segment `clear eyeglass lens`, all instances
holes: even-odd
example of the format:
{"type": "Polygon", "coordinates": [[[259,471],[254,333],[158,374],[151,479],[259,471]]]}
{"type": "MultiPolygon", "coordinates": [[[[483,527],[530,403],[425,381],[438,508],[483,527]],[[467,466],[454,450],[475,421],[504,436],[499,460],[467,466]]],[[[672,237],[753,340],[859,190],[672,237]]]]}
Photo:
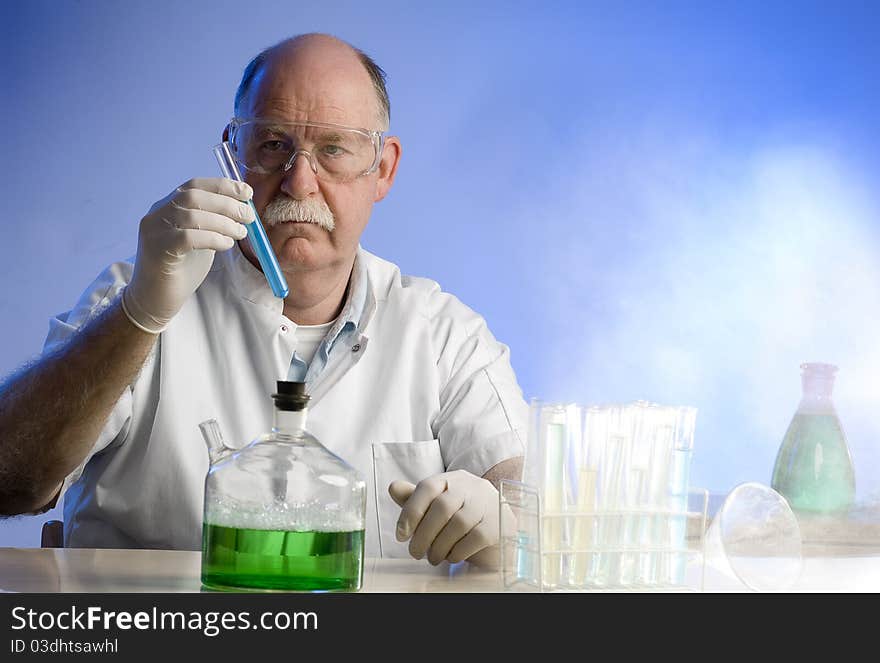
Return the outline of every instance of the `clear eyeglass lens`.
{"type": "Polygon", "coordinates": [[[351,180],[358,177],[371,168],[376,156],[376,149],[372,138],[363,132],[341,128],[316,127],[307,125],[275,124],[247,122],[237,126],[232,144],[237,160],[253,172],[266,174],[278,172],[287,164],[295,151],[300,150],[311,154],[318,171],[318,176],[337,181],[351,180]]]}

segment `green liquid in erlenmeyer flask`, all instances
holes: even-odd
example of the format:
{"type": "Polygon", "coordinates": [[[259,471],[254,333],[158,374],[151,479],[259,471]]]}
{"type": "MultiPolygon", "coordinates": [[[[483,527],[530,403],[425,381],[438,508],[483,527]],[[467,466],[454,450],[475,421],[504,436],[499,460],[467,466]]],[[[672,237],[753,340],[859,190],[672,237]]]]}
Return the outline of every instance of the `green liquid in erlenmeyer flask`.
{"type": "Polygon", "coordinates": [[[361,586],[364,537],[364,530],[331,532],[266,530],[239,528],[204,524],[202,582],[206,587],[220,589],[254,589],[292,591],[357,591],[361,586]]]}
{"type": "Polygon", "coordinates": [[[819,513],[830,513],[847,509],[853,504],[855,496],[855,479],[853,466],[845,436],[831,399],[831,389],[835,367],[823,364],[806,364],[801,367],[804,372],[804,397],[787,430],[777,456],[773,471],[771,485],[773,489],[785,496],[793,510],[819,513]]]}

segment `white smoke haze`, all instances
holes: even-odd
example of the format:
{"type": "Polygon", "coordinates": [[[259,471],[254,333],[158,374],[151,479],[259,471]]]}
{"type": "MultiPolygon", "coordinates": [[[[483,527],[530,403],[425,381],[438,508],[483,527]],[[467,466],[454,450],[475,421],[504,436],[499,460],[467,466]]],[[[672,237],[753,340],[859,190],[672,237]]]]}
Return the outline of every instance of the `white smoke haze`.
{"type": "Polygon", "coordinates": [[[264,222],[271,227],[279,223],[293,221],[315,223],[329,232],[333,231],[335,227],[335,219],[332,212],[324,201],[311,197],[301,200],[295,199],[280,193],[268,204],[261,217],[264,222]]]}
{"type": "Polygon", "coordinates": [[[769,482],[776,452],[801,395],[799,364],[820,360],[839,366],[833,397],[855,461],[858,499],[877,492],[880,458],[880,266],[878,259],[878,207],[850,161],[819,140],[808,139],[746,150],[692,137],[687,140],[664,139],[601,150],[577,173],[551,212],[541,211],[540,219],[583,215],[582,232],[559,242],[552,279],[541,283],[546,296],[545,320],[564,314],[565,324],[580,332],[579,341],[545,348],[547,373],[540,382],[555,385],[553,394],[533,396],[584,402],[617,401],[644,398],[671,405],[693,405],[699,407],[692,484],[723,492],[743,481],[769,482]]]}

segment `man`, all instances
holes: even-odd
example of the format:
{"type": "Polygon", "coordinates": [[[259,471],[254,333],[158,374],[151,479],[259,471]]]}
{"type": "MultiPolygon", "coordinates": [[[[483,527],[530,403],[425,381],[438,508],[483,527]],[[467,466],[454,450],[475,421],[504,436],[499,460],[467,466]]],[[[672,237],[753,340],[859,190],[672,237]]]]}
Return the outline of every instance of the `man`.
{"type": "Polygon", "coordinates": [[[368,484],[366,554],[470,562],[491,566],[497,563],[499,520],[497,481],[520,476],[527,408],[509,363],[507,348],[494,340],[483,319],[429,280],[402,276],[395,266],[364,251],[358,244],[375,202],[384,199],[393,184],[401,153],[400,139],[386,135],[390,114],[383,72],[365,54],[330,36],[314,34],[289,39],[261,53],[246,69],[235,100],[235,117],[222,136],[234,144],[247,184],[221,178],[192,179],[153,206],[140,225],[136,260],[109,266],[70,312],[53,319],[41,361],[6,382],[0,407],[0,503],[5,514],[38,511],[64,495],[65,545],[87,547],[199,548],[207,455],[197,429],[202,420],[217,418],[230,443],[240,446],[271,427],[271,394],[278,379],[306,380],[311,397],[308,430],[362,473],[368,484]],[[283,301],[272,295],[246,236],[245,223],[253,221],[252,198],[291,290],[283,301]]]}

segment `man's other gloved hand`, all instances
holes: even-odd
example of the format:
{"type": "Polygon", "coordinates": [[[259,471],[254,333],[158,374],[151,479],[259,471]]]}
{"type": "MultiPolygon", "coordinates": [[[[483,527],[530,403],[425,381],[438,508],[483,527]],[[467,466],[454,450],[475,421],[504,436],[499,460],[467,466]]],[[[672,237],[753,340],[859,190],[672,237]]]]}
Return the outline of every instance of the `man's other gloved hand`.
{"type": "Polygon", "coordinates": [[[123,309],[134,325],[150,333],[160,333],[205,278],[211,267],[215,251],[227,250],[248,234],[243,224],[254,220],[254,212],[246,202],[254,195],[249,185],[224,178],[201,178],[188,181],[162,200],[154,204],[140,224],[137,253],[132,280],[123,291],[122,300],[123,309]]]}
{"type": "MultiPolygon", "coordinates": [[[[454,563],[467,559],[471,563],[497,569],[500,560],[499,547],[499,493],[489,481],[461,469],[425,478],[417,486],[405,481],[395,480],[388,486],[389,494],[402,509],[398,520],[396,536],[399,541],[410,539],[409,552],[417,560],[427,555],[429,563],[436,565],[444,560],[454,563]]],[[[515,518],[505,503],[502,524],[505,535],[515,529],[515,518]]]]}

